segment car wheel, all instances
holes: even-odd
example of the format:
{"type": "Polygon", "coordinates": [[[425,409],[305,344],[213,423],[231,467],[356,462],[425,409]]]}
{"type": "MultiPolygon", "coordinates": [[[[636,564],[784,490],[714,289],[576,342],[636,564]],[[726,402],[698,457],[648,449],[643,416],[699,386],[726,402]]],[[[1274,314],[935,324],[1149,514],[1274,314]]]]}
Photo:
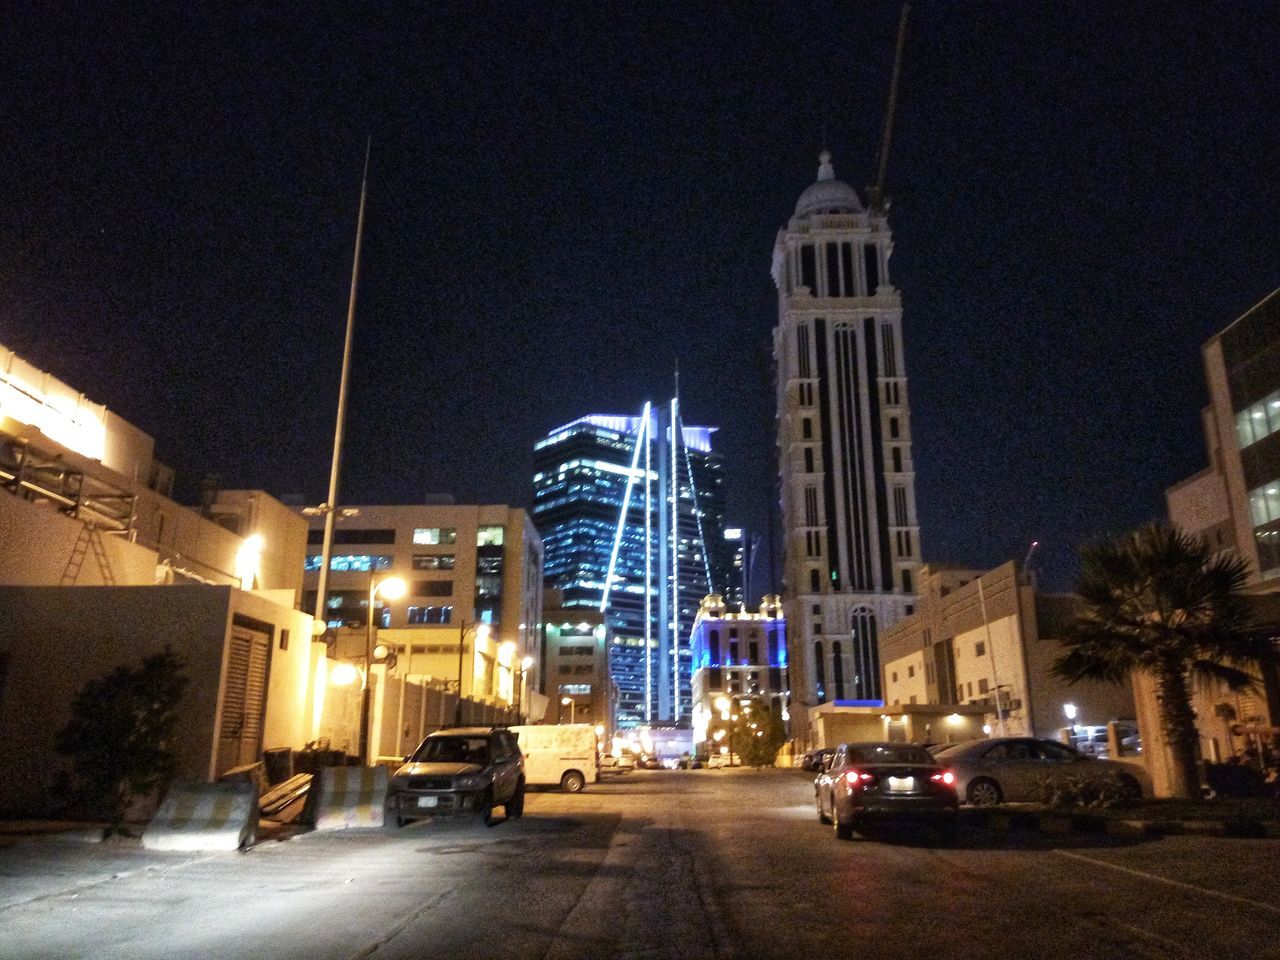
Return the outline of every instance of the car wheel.
{"type": "Polygon", "coordinates": [[[515,793],[505,806],[504,811],[506,815],[511,818],[520,818],[523,814],[526,789],[524,781],[521,781],[518,785],[515,793]]]}
{"type": "Polygon", "coordinates": [[[831,818],[833,825],[835,835],[838,840],[852,840],[854,832],[854,823],[851,821],[842,821],[833,802],[831,818]]]}
{"type": "Polygon", "coordinates": [[[831,823],[830,817],[824,812],[820,797],[816,797],[816,803],[818,820],[821,824],[828,825],[831,823]]]}
{"type": "Polygon", "coordinates": [[[482,800],[480,809],[482,821],[486,827],[492,827],[496,824],[495,807],[492,792],[486,792],[482,800]]]}
{"type": "Polygon", "coordinates": [[[1116,777],[1116,783],[1125,801],[1138,801],[1142,799],[1143,794],[1141,786],[1135,778],[1127,774],[1122,774],[1116,777]]]}
{"type": "Polygon", "coordinates": [[[970,804],[977,807],[993,806],[1002,802],[1002,794],[998,785],[995,781],[985,778],[979,778],[971,782],[967,791],[967,799],[970,804]]]}
{"type": "Polygon", "coordinates": [[[561,788],[567,792],[574,793],[582,792],[586,786],[585,778],[579,771],[568,771],[561,777],[561,788]]]}

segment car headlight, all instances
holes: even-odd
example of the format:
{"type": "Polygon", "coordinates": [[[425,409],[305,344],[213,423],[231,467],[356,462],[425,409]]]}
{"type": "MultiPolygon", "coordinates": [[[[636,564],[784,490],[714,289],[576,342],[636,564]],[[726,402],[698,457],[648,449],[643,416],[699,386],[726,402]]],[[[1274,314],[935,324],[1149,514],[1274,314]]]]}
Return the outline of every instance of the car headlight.
{"type": "Polygon", "coordinates": [[[459,778],[456,782],[458,789],[465,790],[473,790],[482,788],[485,784],[485,779],[481,776],[465,776],[459,778]]]}

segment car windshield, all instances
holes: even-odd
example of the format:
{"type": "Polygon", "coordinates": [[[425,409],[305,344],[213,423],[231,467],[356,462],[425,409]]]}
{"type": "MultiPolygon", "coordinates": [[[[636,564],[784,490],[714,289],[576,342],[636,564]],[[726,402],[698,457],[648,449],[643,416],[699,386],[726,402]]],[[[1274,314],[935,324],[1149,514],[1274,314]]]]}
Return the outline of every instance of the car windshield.
{"type": "Polygon", "coordinates": [[[851,762],[866,764],[935,764],[932,756],[923,748],[912,745],[869,745],[867,746],[850,746],[848,753],[851,762]]]}
{"type": "Polygon", "coordinates": [[[478,764],[483,765],[488,762],[489,752],[487,739],[482,737],[445,736],[443,737],[431,737],[425,740],[411,758],[412,762],[427,763],[434,762],[478,764]]]}

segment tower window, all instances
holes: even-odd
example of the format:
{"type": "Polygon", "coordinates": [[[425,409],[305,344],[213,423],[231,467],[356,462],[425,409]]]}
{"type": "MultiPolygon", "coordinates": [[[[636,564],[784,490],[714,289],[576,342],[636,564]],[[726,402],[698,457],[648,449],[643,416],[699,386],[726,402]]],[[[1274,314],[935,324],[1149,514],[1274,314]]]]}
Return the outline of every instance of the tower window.
{"type": "Polygon", "coordinates": [[[855,295],[854,288],[854,278],[852,244],[847,242],[840,244],[842,273],[842,292],[844,297],[851,297],[855,295]]]}
{"type": "Polygon", "coordinates": [[[913,583],[912,577],[910,571],[904,569],[902,572],[902,588],[904,593],[912,593],[913,583]]]}
{"type": "Polygon", "coordinates": [[[816,593],[820,591],[820,575],[818,569],[812,569],[809,571],[810,575],[810,586],[811,592],[816,593]]]}
{"type": "Polygon", "coordinates": [[[893,470],[896,472],[902,472],[903,468],[903,464],[901,448],[895,446],[892,450],[892,458],[893,470]]]}
{"type": "Polygon", "coordinates": [[[889,417],[889,434],[891,439],[900,439],[900,429],[898,417],[889,417]]]}
{"type": "Polygon", "coordinates": [[[828,243],[825,245],[826,277],[825,289],[827,297],[838,297],[840,293],[839,276],[839,252],[837,243],[828,243]]]}
{"type": "Polygon", "coordinates": [[[867,284],[867,296],[874,295],[879,285],[879,270],[878,251],[876,245],[867,243],[864,247],[864,260],[867,284]]]}
{"type": "Polygon", "coordinates": [[[814,472],[814,457],[812,448],[806,448],[804,451],[804,466],[805,472],[810,473],[814,472]]]}
{"type": "Polygon", "coordinates": [[[812,439],[812,419],[807,417],[802,420],[802,439],[812,439]]]}
{"type": "Polygon", "coordinates": [[[814,247],[810,244],[806,244],[800,247],[801,285],[808,287],[811,293],[816,294],[816,259],[814,247]]]}

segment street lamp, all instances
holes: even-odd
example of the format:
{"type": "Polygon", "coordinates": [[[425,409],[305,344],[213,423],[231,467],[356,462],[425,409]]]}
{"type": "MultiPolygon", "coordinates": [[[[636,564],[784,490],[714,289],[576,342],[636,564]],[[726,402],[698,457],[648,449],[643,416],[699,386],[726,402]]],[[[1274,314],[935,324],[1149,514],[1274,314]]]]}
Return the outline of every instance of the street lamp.
{"type": "Polygon", "coordinates": [[[454,726],[462,726],[462,705],[464,674],[464,663],[465,641],[468,633],[472,634],[477,644],[487,639],[491,627],[486,623],[475,623],[470,628],[466,628],[466,621],[462,620],[460,624],[459,655],[458,660],[458,696],[455,708],[454,726]]]}
{"type": "Polygon", "coordinates": [[[536,660],[531,656],[525,656],[521,661],[518,669],[517,692],[517,718],[521,716],[520,711],[524,709],[525,700],[524,687],[526,674],[533,666],[536,660]]]}
{"type": "Polygon", "coordinates": [[[375,578],[371,564],[367,615],[366,644],[364,660],[365,666],[363,678],[359,750],[359,765],[367,765],[370,727],[370,690],[369,675],[374,658],[376,628],[374,620],[375,614],[375,604],[379,596],[389,600],[399,599],[406,595],[408,588],[406,583],[401,577],[389,576],[379,580],[375,578]]]}
{"type": "Polygon", "coordinates": [[[561,706],[570,706],[570,711],[571,717],[570,722],[572,725],[575,721],[576,701],[571,697],[566,696],[561,699],[561,706]]]}

